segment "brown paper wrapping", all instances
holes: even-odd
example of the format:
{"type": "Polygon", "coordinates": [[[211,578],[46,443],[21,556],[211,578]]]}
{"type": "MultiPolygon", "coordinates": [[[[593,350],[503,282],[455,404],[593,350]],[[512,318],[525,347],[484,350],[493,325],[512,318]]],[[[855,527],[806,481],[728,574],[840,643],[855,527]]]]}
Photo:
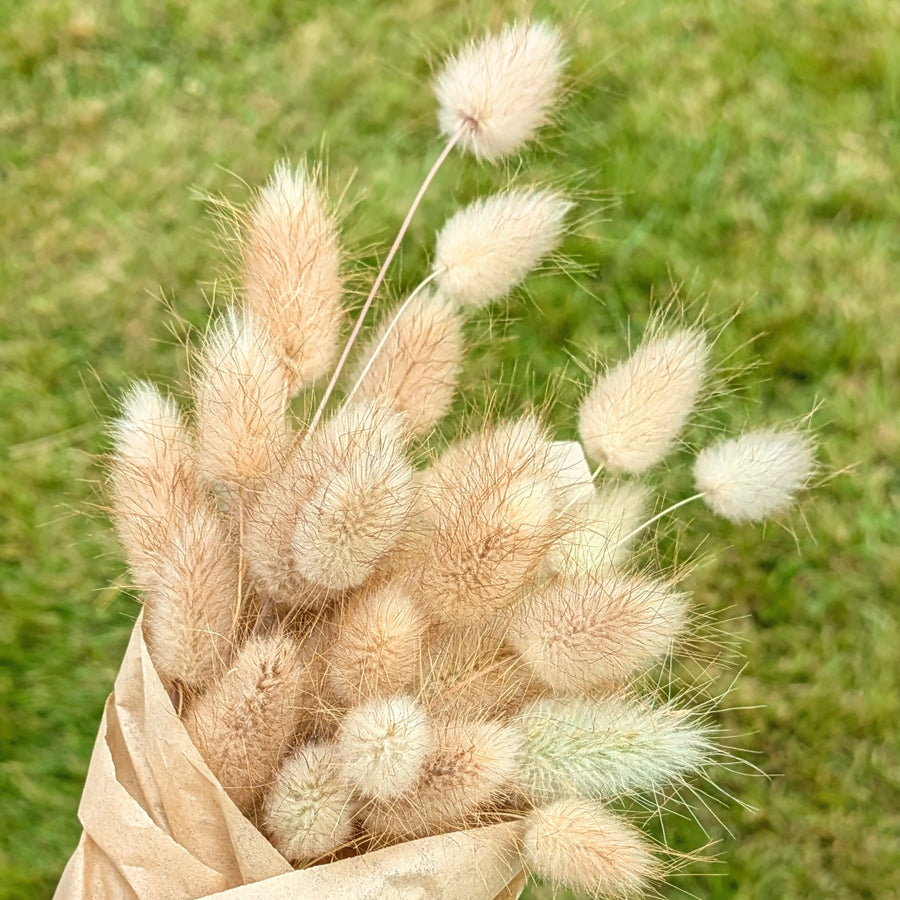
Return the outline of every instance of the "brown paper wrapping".
{"type": "Polygon", "coordinates": [[[191,900],[216,896],[225,900],[327,900],[345,898],[356,900],[515,900],[526,883],[518,851],[518,830],[514,824],[502,824],[428,838],[296,872],[234,805],[194,747],[175,712],[147,652],[138,619],[112,693],[107,699],[78,812],[84,831],[56,889],[55,900],[120,900],[191,900]]]}

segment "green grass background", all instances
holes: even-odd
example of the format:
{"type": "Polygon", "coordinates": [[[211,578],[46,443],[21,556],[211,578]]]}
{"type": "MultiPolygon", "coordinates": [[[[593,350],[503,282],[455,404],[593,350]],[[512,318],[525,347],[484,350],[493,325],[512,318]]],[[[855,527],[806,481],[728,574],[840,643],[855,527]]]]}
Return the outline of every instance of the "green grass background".
{"type": "MultiPolygon", "coordinates": [[[[694,800],[696,822],[677,808],[665,819],[668,841],[683,853],[706,845],[714,859],[689,865],[661,893],[714,898],[886,898],[900,896],[900,753],[898,749],[898,506],[900,301],[900,5],[893,0],[628,0],[574,4],[561,0],[533,6],[567,32],[572,89],[558,124],[520,166],[495,171],[456,156],[441,174],[391,278],[394,293],[413,284],[427,262],[428,242],[454,206],[509,180],[551,180],[578,197],[577,224],[565,247],[569,274],[535,278],[509,305],[510,322],[490,326],[507,340],[477,354],[466,371],[474,397],[497,385],[510,410],[554,387],[559,433],[572,436],[573,407],[587,376],[571,359],[620,353],[675,287],[716,324],[736,315],[715,348],[731,390],[702,423],[734,428],[798,418],[814,406],[823,478],[784,527],[732,528],[694,509],[692,524],[678,528],[682,548],[701,563],[688,579],[697,607],[744,641],[711,675],[722,688],[745,666],[719,717],[724,733],[770,778],[719,770],[712,778],[750,809],[724,798],[710,813],[694,800]]],[[[172,333],[207,321],[209,294],[228,268],[199,190],[243,201],[281,156],[327,160],[331,190],[342,192],[346,245],[362,266],[372,266],[437,150],[430,69],[460,38],[523,12],[516,2],[312,2],[212,0],[21,1],[3,4],[3,215],[0,549],[0,898],[48,897],[80,831],[75,812],[99,717],[136,611],[108,521],[96,511],[106,421],[125,385],[138,376],[176,383],[186,355],[172,333]]],[[[672,491],[687,490],[684,453],[659,477],[672,491]]],[[[676,559],[671,535],[658,545],[664,559],[676,559]]]]}

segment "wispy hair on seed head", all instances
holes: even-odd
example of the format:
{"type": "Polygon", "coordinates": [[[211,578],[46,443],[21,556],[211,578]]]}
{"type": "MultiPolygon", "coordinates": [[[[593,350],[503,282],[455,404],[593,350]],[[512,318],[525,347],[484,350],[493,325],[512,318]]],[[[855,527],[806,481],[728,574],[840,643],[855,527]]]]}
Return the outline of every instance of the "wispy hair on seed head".
{"type": "Polygon", "coordinates": [[[439,123],[442,134],[449,137],[468,121],[473,125],[461,140],[462,147],[480,159],[493,162],[518,151],[552,116],[561,90],[563,59],[561,33],[549,24],[521,22],[506,26],[498,33],[468,44],[446,63],[436,79],[435,90],[439,104],[439,123]]]}

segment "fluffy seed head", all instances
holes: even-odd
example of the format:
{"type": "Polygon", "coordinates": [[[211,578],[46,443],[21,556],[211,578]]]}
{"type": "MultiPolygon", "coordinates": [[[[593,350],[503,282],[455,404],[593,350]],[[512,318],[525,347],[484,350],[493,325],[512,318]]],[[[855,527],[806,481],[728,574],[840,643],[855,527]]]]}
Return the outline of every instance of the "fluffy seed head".
{"type": "Polygon", "coordinates": [[[251,316],[232,309],[216,323],[203,348],[194,387],[198,438],[198,465],[204,477],[233,489],[256,486],[278,463],[285,451],[287,440],[285,416],[288,397],[279,356],[265,329],[251,316]]]}
{"type": "Polygon", "coordinates": [[[381,400],[402,414],[407,432],[416,436],[427,433],[448,411],[454,394],[463,353],[461,316],[452,303],[437,295],[427,294],[414,298],[400,314],[396,322],[389,321],[376,334],[363,354],[354,381],[360,376],[364,366],[372,362],[359,384],[356,395],[360,400],[381,400]]]}
{"type": "Polygon", "coordinates": [[[558,535],[550,465],[549,444],[534,420],[524,420],[488,430],[455,446],[435,462],[423,484],[420,514],[426,537],[418,563],[415,592],[436,620],[448,624],[470,624],[508,608],[520,597],[523,586],[534,575],[546,551],[558,535]]]}
{"type": "Polygon", "coordinates": [[[419,777],[427,754],[432,747],[432,728],[421,705],[411,697],[399,696],[372,700],[350,711],[342,722],[337,739],[337,754],[342,774],[362,797],[376,799],[391,799],[410,788],[419,777]]]}
{"type": "Polygon", "coordinates": [[[240,604],[237,557],[226,526],[194,475],[190,444],[176,405],[149,384],[138,384],[126,394],[122,415],[113,426],[114,444],[111,472],[114,516],[135,583],[144,593],[143,634],[159,674],[168,682],[178,682],[192,690],[199,690],[220,672],[230,659],[235,620],[240,604]]]}
{"type": "Polygon", "coordinates": [[[638,575],[629,575],[608,569],[602,575],[582,574],[558,579],[533,591],[523,614],[514,618],[510,638],[523,659],[544,683],[562,693],[589,691],[596,687],[620,683],[635,671],[666,654],[685,622],[685,602],[683,596],[664,583],[638,575]]]}
{"type": "Polygon", "coordinates": [[[628,556],[629,542],[621,542],[623,537],[631,533],[643,521],[648,495],[646,488],[635,483],[624,482],[603,486],[587,495],[568,510],[568,527],[566,533],[551,547],[544,565],[549,573],[565,575],[596,574],[620,563],[628,556]]]}
{"type": "Polygon", "coordinates": [[[334,221],[328,211],[316,179],[303,165],[295,169],[282,162],[258,196],[249,217],[244,252],[244,289],[247,306],[272,334],[279,345],[286,378],[292,393],[327,373],[335,358],[342,319],[340,303],[341,283],[339,271],[340,253],[334,221]]]}
{"type": "Polygon", "coordinates": [[[403,585],[393,582],[372,590],[364,590],[350,601],[340,617],[334,641],[326,652],[327,668],[327,687],[339,703],[354,705],[363,701],[400,692],[411,686],[417,678],[422,639],[426,624],[403,585]]]}
{"type": "Polygon", "coordinates": [[[472,127],[461,140],[462,147],[479,158],[492,162],[515,152],[549,121],[560,91],[563,63],[560,33],[544,23],[526,23],[509,24],[500,32],[468,45],[446,63],[436,80],[435,91],[439,104],[439,127],[444,136],[451,137],[468,121],[472,127]]]}
{"type": "Polygon", "coordinates": [[[262,793],[269,787],[302,722],[310,720],[319,710],[319,687],[315,671],[314,646],[300,645],[288,634],[252,635],[238,653],[230,669],[189,707],[184,720],[186,730],[220,783],[238,807],[246,814],[254,813],[262,793]]]}
{"type": "Polygon", "coordinates": [[[483,306],[501,297],[517,285],[538,262],[555,248],[561,236],[565,215],[572,205],[554,192],[519,189],[478,200],[454,215],[447,221],[438,236],[434,263],[439,290],[453,301],[474,306],[483,306]]]}
{"type": "Polygon", "coordinates": [[[522,731],[524,738],[518,784],[524,795],[535,805],[572,797],[605,799],[639,791],[658,791],[701,768],[709,758],[711,746],[704,729],[686,713],[669,707],[655,709],[616,697],[600,701],[575,699],[567,700],[543,699],[527,705],[513,721],[522,731]]]}
{"type": "Polygon", "coordinates": [[[302,455],[309,470],[311,487],[297,517],[292,538],[292,559],[298,573],[313,583],[335,591],[362,584],[380,559],[398,539],[407,522],[413,501],[412,468],[404,457],[402,419],[375,402],[347,405],[313,434],[302,455]]]}
{"type": "Polygon", "coordinates": [[[527,816],[523,840],[523,858],[529,870],[557,888],[562,888],[592,896],[623,898],[640,896],[647,881],[659,875],[659,866],[639,832],[608,812],[597,802],[578,799],[565,799],[533,811],[527,816]]]}
{"type": "Polygon", "coordinates": [[[334,597],[327,589],[312,583],[298,572],[295,566],[292,549],[295,526],[300,516],[302,507],[314,484],[313,477],[299,449],[295,447],[282,466],[273,471],[250,496],[245,511],[243,526],[243,548],[250,581],[254,590],[268,601],[276,604],[286,612],[299,609],[322,611],[334,597]]]}
{"type": "Polygon", "coordinates": [[[274,846],[294,865],[332,852],[348,842],[352,835],[356,804],[352,798],[352,787],[341,775],[335,761],[334,747],[324,743],[311,743],[302,747],[282,765],[266,798],[261,829],[270,837],[274,846]]]}
{"type": "Polygon", "coordinates": [[[503,792],[510,783],[517,766],[521,738],[515,730],[498,722],[457,722],[443,723],[435,726],[433,747],[426,757],[420,777],[409,790],[389,801],[374,802],[364,810],[363,821],[367,831],[375,838],[386,843],[414,839],[478,824],[480,816],[503,792]]]}
{"type": "Polygon", "coordinates": [[[664,338],[653,338],[643,343],[629,359],[609,370],[596,381],[580,408],[579,433],[588,454],[614,473],[638,474],[660,461],[670,449],[693,409],[703,383],[708,351],[704,333],[696,329],[684,329],[664,338]]]}
{"type": "Polygon", "coordinates": [[[170,519],[166,539],[152,565],[145,569],[140,587],[144,590],[143,634],[158,673],[170,682],[178,682],[194,692],[203,688],[225,669],[231,657],[237,620],[241,607],[238,554],[226,527],[213,504],[206,497],[198,497],[194,508],[181,510],[170,519]]]}
{"type": "Polygon", "coordinates": [[[114,446],[109,470],[113,501],[113,516],[127,560],[139,584],[148,580],[155,571],[161,546],[166,544],[171,519],[175,511],[192,508],[197,494],[193,476],[190,441],[177,406],[171,398],[165,397],[150,383],[136,383],[124,396],[121,415],[111,427],[114,446]]]}
{"type": "Polygon", "coordinates": [[[813,470],[813,457],[809,439],[796,431],[759,430],[749,432],[737,438],[722,441],[702,450],[698,456],[694,468],[695,483],[705,502],[714,512],[736,523],[761,520],[787,507],[793,501],[795,493],[805,486],[813,470]]]}

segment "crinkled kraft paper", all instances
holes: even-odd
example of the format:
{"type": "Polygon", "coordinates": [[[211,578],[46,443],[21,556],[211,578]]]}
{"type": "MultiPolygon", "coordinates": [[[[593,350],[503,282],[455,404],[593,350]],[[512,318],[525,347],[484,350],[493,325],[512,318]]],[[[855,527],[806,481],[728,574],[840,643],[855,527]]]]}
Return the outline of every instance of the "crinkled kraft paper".
{"type": "Polygon", "coordinates": [[[233,804],[193,745],[176,714],[148,654],[138,620],[115,684],[105,707],[78,813],[84,832],[55,892],[55,900],[122,898],[146,900],[188,900],[210,897],[232,900],[324,900],[350,898],[354,900],[515,900],[525,882],[517,846],[519,834],[514,824],[501,824],[420,840],[297,872],[233,804]]]}

